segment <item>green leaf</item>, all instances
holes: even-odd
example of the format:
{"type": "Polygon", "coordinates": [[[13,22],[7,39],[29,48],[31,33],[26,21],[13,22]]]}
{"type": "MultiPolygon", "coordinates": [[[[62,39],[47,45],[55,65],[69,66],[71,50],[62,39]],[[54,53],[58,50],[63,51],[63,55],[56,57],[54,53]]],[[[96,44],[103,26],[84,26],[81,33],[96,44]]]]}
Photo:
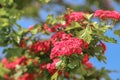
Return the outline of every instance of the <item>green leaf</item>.
{"type": "Polygon", "coordinates": [[[95,28],[96,31],[102,31],[100,32],[105,33],[108,29],[112,28],[110,26],[106,25],[101,25],[96,22],[93,22],[92,24],[95,28]]]}
{"type": "Polygon", "coordinates": [[[8,14],[4,8],[1,8],[0,11],[0,16],[8,15],[8,14]]]}
{"type": "Polygon", "coordinates": [[[99,61],[104,61],[102,62],[106,63],[106,59],[108,59],[103,55],[96,55],[96,56],[99,61]]]}
{"type": "Polygon", "coordinates": [[[74,69],[76,66],[70,63],[71,64],[66,65],[71,69],[74,69]]]}
{"type": "Polygon", "coordinates": [[[87,28],[77,33],[76,33],[79,38],[83,39],[89,43],[90,43],[92,39],[92,34],[91,36],[92,32],[92,31],[90,27],[88,26],[87,28]]]}
{"type": "Polygon", "coordinates": [[[58,76],[58,71],[57,71],[52,75],[51,80],[57,80],[58,76]]]}
{"type": "Polygon", "coordinates": [[[39,29],[35,28],[31,30],[32,35],[33,34],[37,34],[37,33],[39,29]]]}
{"type": "Polygon", "coordinates": [[[86,68],[82,63],[80,66],[80,74],[82,75],[86,75],[87,71],[86,72],[86,68]]]}
{"type": "Polygon", "coordinates": [[[0,26],[5,27],[9,25],[9,19],[5,18],[0,18],[0,26]]]}
{"type": "Polygon", "coordinates": [[[107,36],[105,36],[103,31],[97,31],[95,32],[94,30],[94,34],[98,36],[99,38],[100,36],[100,39],[104,40],[104,41],[113,43],[117,43],[117,39],[116,41],[114,38],[107,36]]]}
{"type": "Polygon", "coordinates": [[[7,57],[10,58],[8,57],[18,56],[22,56],[22,54],[24,50],[21,48],[10,48],[6,49],[2,52],[6,54],[6,58],[7,57]]]}
{"type": "Polygon", "coordinates": [[[71,26],[68,27],[64,30],[67,31],[74,29],[79,28],[82,26],[77,22],[73,22],[72,21],[71,26]]]}
{"type": "Polygon", "coordinates": [[[39,2],[44,3],[42,4],[50,2],[52,0],[39,0],[39,2]]]}
{"type": "Polygon", "coordinates": [[[53,19],[53,15],[52,14],[47,16],[47,21],[46,19],[47,23],[51,24],[51,23],[53,19]]]}
{"type": "Polygon", "coordinates": [[[5,73],[8,73],[10,71],[4,67],[3,66],[3,65],[0,61],[0,68],[1,72],[0,73],[0,77],[3,77],[5,73]]]}
{"type": "Polygon", "coordinates": [[[84,14],[84,17],[88,20],[90,20],[92,18],[93,14],[84,14]]]}
{"type": "Polygon", "coordinates": [[[119,37],[120,37],[120,30],[115,30],[114,33],[115,34],[119,37]]]}
{"type": "Polygon", "coordinates": [[[113,38],[106,36],[101,36],[104,41],[108,42],[117,43],[117,42],[118,41],[113,38]]]}

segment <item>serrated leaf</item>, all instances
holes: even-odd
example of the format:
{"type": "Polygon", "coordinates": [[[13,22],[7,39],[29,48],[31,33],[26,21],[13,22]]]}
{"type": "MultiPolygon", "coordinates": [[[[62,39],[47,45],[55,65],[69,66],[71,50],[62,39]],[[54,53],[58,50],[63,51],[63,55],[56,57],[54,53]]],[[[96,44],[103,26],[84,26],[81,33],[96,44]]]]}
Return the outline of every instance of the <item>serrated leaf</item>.
{"type": "Polygon", "coordinates": [[[57,71],[52,75],[51,80],[57,80],[58,75],[58,71],[57,71]]]}
{"type": "Polygon", "coordinates": [[[114,38],[107,36],[104,35],[104,32],[100,31],[96,31],[94,34],[96,33],[98,37],[99,37],[103,40],[107,42],[116,43],[117,43],[117,39],[116,41],[114,38]]]}
{"type": "Polygon", "coordinates": [[[105,33],[108,29],[112,28],[111,27],[107,25],[103,26],[98,24],[97,22],[93,22],[92,24],[96,29],[98,31],[102,31],[100,32],[105,33]]]}
{"type": "Polygon", "coordinates": [[[118,41],[113,38],[106,36],[102,36],[102,39],[107,42],[118,43],[116,42],[118,41]]]}
{"type": "Polygon", "coordinates": [[[4,67],[3,66],[3,65],[0,61],[0,68],[1,72],[0,73],[0,77],[3,77],[5,73],[8,73],[10,71],[4,67]]]}
{"type": "Polygon", "coordinates": [[[84,14],[84,17],[89,20],[92,18],[93,14],[84,14]]]}
{"type": "Polygon", "coordinates": [[[92,32],[92,31],[90,27],[87,27],[87,28],[79,32],[77,35],[79,38],[83,39],[89,43],[90,43],[92,39],[92,34],[91,36],[92,32]]]}
{"type": "Polygon", "coordinates": [[[52,14],[47,16],[47,21],[46,19],[47,23],[51,24],[51,23],[53,19],[53,15],[52,14]]]}
{"type": "Polygon", "coordinates": [[[1,8],[0,11],[0,16],[8,15],[7,14],[7,13],[5,9],[3,8],[1,8]]]}
{"type": "Polygon", "coordinates": [[[9,25],[9,19],[5,18],[0,18],[0,26],[5,27],[9,25]]]}
{"type": "Polygon", "coordinates": [[[74,65],[70,63],[71,64],[66,65],[71,69],[74,69],[75,67],[75,65],[74,65]]]}
{"type": "Polygon", "coordinates": [[[106,57],[103,55],[98,55],[96,56],[99,61],[104,61],[102,62],[106,63],[105,59],[106,61],[106,57]]]}
{"type": "Polygon", "coordinates": [[[64,30],[66,31],[78,28],[82,27],[81,26],[78,22],[73,22],[72,21],[71,26],[68,27],[64,30]]]}
{"type": "Polygon", "coordinates": [[[52,0],[39,0],[39,2],[44,3],[42,4],[50,2],[52,0]]]}
{"type": "Polygon", "coordinates": [[[37,34],[38,30],[37,28],[33,29],[31,31],[32,34],[37,34]]]}
{"type": "Polygon", "coordinates": [[[119,37],[120,37],[120,30],[115,30],[114,33],[115,34],[119,37]]]}
{"type": "Polygon", "coordinates": [[[86,68],[83,64],[81,65],[80,66],[80,73],[81,75],[85,75],[87,73],[86,68]]]}
{"type": "Polygon", "coordinates": [[[15,73],[14,75],[15,79],[18,79],[20,75],[21,76],[23,72],[24,71],[21,70],[17,71],[16,75],[15,73]]]}
{"type": "Polygon", "coordinates": [[[22,56],[23,49],[21,48],[10,48],[6,49],[2,52],[6,54],[6,58],[7,57],[10,58],[8,57],[18,56],[22,56]]]}

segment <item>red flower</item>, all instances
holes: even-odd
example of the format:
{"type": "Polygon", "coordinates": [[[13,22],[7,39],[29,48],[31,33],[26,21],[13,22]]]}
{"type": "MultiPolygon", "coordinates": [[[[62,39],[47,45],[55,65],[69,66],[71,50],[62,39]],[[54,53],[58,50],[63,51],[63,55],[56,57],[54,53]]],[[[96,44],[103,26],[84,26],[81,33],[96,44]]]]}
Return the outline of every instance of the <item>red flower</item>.
{"type": "Polygon", "coordinates": [[[48,64],[42,63],[40,66],[40,70],[42,70],[46,69],[47,65],[48,64]]]}
{"type": "Polygon", "coordinates": [[[84,49],[88,49],[88,43],[84,41],[82,42],[84,42],[83,47],[84,49]]]}
{"type": "Polygon", "coordinates": [[[88,54],[85,54],[83,58],[82,62],[87,68],[88,69],[92,68],[93,67],[92,63],[89,62],[89,58],[88,54]]]}
{"type": "Polygon", "coordinates": [[[41,42],[43,41],[39,41],[33,44],[30,48],[30,50],[35,52],[36,53],[41,52],[39,51],[43,51],[45,54],[48,50],[49,52],[50,46],[50,41],[48,40],[45,41],[41,42]]]}
{"type": "Polygon", "coordinates": [[[57,42],[63,40],[68,39],[73,36],[71,35],[73,34],[68,34],[64,32],[60,31],[61,32],[57,32],[50,38],[52,39],[50,39],[53,45],[57,42]]]}
{"type": "Polygon", "coordinates": [[[27,59],[25,56],[23,56],[21,57],[16,60],[16,64],[21,65],[21,64],[25,64],[26,66],[27,62],[26,63],[27,59]]]}
{"type": "Polygon", "coordinates": [[[85,64],[87,68],[88,69],[93,68],[93,67],[92,63],[88,62],[85,63],[85,64]]]}
{"type": "Polygon", "coordinates": [[[69,73],[67,72],[65,72],[64,76],[67,78],[69,78],[69,73]]]}
{"type": "Polygon", "coordinates": [[[15,69],[16,63],[17,62],[8,62],[7,58],[4,58],[3,57],[2,62],[5,67],[6,68],[11,69],[15,69]]]}
{"type": "Polygon", "coordinates": [[[26,45],[25,40],[21,40],[23,41],[20,41],[20,43],[19,47],[23,48],[27,46],[26,45]]]}
{"type": "Polygon", "coordinates": [[[100,45],[103,49],[103,53],[105,53],[106,49],[106,46],[101,40],[100,45]]]}
{"type": "Polygon", "coordinates": [[[89,61],[89,57],[88,54],[85,54],[83,58],[82,63],[84,64],[89,61]]]}
{"type": "Polygon", "coordinates": [[[55,32],[56,30],[56,28],[54,27],[50,27],[46,24],[44,24],[43,27],[45,31],[51,32],[55,32]]]}
{"type": "Polygon", "coordinates": [[[25,73],[23,76],[18,79],[19,80],[36,80],[34,78],[34,74],[25,73]]]}
{"type": "Polygon", "coordinates": [[[10,80],[10,77],[6,74],[4,74],[4,79],[6,80],[10,80]]]}

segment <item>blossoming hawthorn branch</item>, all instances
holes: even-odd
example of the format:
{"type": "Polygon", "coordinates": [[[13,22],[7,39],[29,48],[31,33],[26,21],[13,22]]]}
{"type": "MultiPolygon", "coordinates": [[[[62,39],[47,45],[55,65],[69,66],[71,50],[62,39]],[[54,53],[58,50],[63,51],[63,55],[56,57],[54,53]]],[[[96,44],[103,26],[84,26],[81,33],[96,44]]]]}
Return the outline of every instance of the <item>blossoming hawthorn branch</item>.
{"type": "MultiPolygon", "coordinates": [[[[118,21],[120,20],[120,13],[119,13],[115,11],[98,10],[94,13],[76,12],[69,10],[66,13],[58,17],[54,18],[50,15],[47,19],[43,24],[39,24],[32,26],[28,29],[24,29],[18,32],[21,39],[18,43],[20,44],[16,46],[12,49],[16,50],[20,50],[20,52],[13,52],[11,54],[10,49],[6,50],[6,56],[11,55],[8,57],[6,57],[2,59],[2,67],[4,67],[5,71],[3,76],[2,77],[6,80],[55,80],[59,79],[61,80],[65,79],[86,80],[91,80],[93,79],[98,80],[102,78],[106,79],[106,75],[108,80],[108,73],[103,76],[99,74],[102,72],[98,70],[94,67],[94,63],[89,62],[89,59],[95,57],[100,61],[101,61],[105,62],[106,58],[104,54],[106,50],[106,46],[104,42],[109,42],[116,43],[116,39],[104,35],[106,31],[112,28],[113,22],[118,21]],[[39,34],[50,35],[48,39],[39,39],[37,35],[39,34]],[[94,21],[91,19],[96,18],[100,21],[98,22],[94,21]],[[111,22],[112,26],[108,24],[111,22]],[[109,22],[109,20],[113,20],[111,21],[109,22]],[[9,53],[7,53],[8,50],[9,53]],[[96,76],[97,73],[98,75],[96,76]],[[80,76],[75,76],[78,75],[80,76]]],[[[104,69],[101,70],[105,72],[105,73],[108,71],[104,69]]]]}

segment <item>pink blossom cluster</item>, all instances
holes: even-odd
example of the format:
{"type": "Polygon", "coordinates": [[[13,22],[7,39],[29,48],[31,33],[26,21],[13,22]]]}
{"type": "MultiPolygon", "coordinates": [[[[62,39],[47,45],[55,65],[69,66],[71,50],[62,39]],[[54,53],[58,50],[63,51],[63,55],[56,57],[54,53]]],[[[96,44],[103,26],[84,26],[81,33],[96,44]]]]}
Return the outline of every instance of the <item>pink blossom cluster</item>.
{"type": "Polygon", "coordinates": [[[83,49],[87,49],[88,47],[88,46],[87,42],[83,41],[84,40],[77,38],[71,37],[67,39],[65,39],[55,43],[54,46],[51,51],[50,58],[51,59],[53,59],[57,57],[64,56],[71,56],[73,54],[81,54],[82,50],[83,49]]]}
{"type": "Polygon", "coordinates": [[[65,15],[66,23],[69,24],[73,21],[77,22],[83,20],[84,19],[83,12],[73,12],[69,14],[67,14],[65,15]]]}
{"type": "Polygon", "coordinates": [[[26,65],[27,64],[26,60],[28,59],[24,56],[23,56],[19,58],[18,58],[14,61],[10,62],[6,59],[8,58],[3,58],[2,61],[2,63],[5,65],[3,66],[9,69],[15,69],[16,65],[21,65],[22,64],[26,65]]]}
{"type": "Polygon", "coordinates": [[[58,32],[57,32],[50,38],[52,39],[50,39],[53,45],[57,42],[59,42],[59,41],[71,38],[73,35],[72,34],[68,34],[64,32],[60,31],[58,32]]]}
{"type": "Polygon", "coordinates": [[[45,53],[50,50],[50,41],[48,40],[44,40],[46,41],[39,41],[33,44],[30,48],[30,50],[35,52],[36,53],[40,52],[41,51],[45,53]]]}
{"type": "MultiPolygon", "coordinates": [[[[58,70],[56,69],[57,63],[61,60],[56,58],[55,60],[54,58],[52,63],[48,63],[46,64],[44,63],[40,65],[40,70],[43,70],[47,69],[50,74],[52,75],[58,70]]],[[[60,76],[61,72],[61,70],[59,73],[60,76]]]]}
{"type": "Polygon", "coordinates": [[[116,20],[120,19],[120,13],[119,13],[116,11],[103,10],[96,10],[94,14],[94,17],[99,17],[101,19],[109,19],[107,18],[114,19],[118,19],[116,20]]]}

